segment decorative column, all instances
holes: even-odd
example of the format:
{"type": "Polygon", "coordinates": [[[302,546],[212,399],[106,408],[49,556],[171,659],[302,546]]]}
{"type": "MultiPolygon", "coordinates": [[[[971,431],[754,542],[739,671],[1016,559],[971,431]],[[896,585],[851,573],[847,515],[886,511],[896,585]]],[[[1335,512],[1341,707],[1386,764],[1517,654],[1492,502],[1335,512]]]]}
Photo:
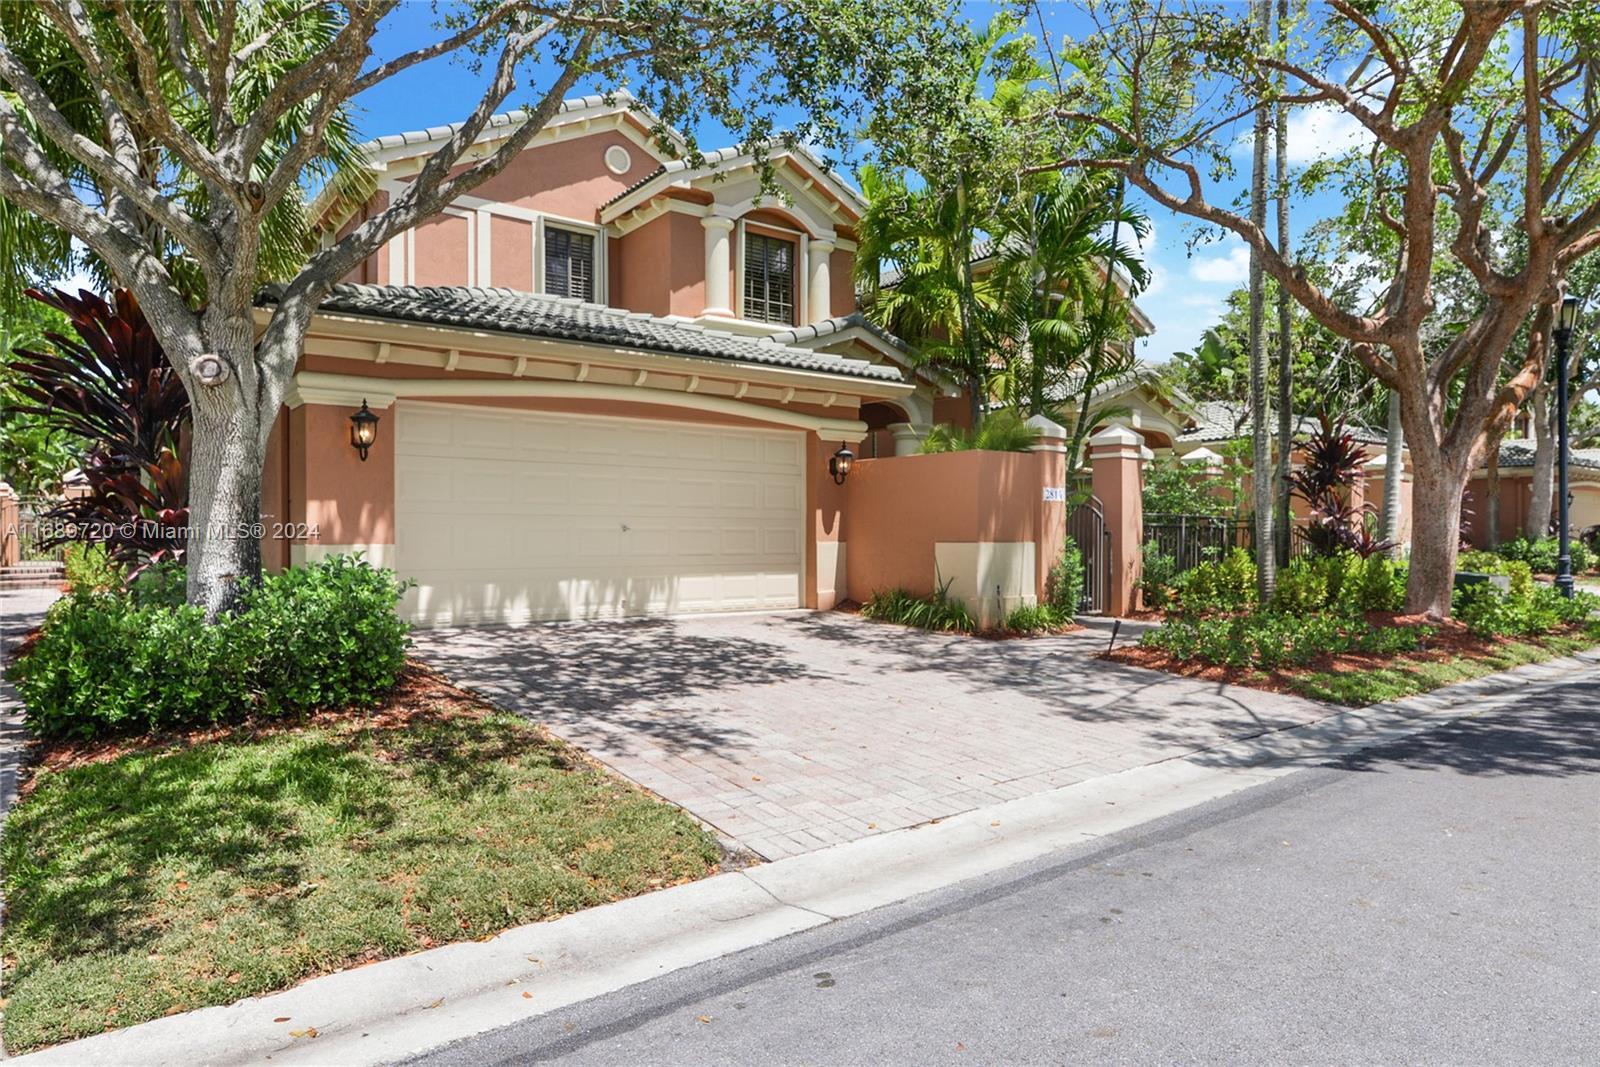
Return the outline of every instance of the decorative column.
{"type": "Polygon", "coordinates": [[[1123,616],[1136,609],[1142,561],[1143,520],[1142,510],[1143,449],[1141,437],[1127,427],[1112,425],[1092,436],[1089,445],[1093,490],[1104,508],[1105,527],[1110,536],[1109,552],[1111,560],[1107,610],[1111,616],[1123,616]]]}
{"type": "Polygon", "coordinates": [[[808,276],[809,322],[819,322],[831,317],[831,290],[830,257],[836,246],[831,239],[812,239],[808,243],[809,272],[808,276]]]}
{"type": "Polygon", "coordinates": [[[892,436],[894,444],[893,455],[898,456],[914,455],[920,452],[926,429],[920,430],[911,423],[891,423],[886,427],[892,436]]]}
{"type": "Polygon", "coordinates": [[[721,216],[713,215],[702,218],[701,222],[705,232],[705,245],[706,305],[703,315],[733,318],[729,281],[730,275],[730,233],[734,226],[734,220],[721,216]]]}
{"type": "Polygon", "coordinates": [[[1035,461],[1038,479],[1035,539],[1037,549],[1034,592],[1037,602],[1043,602],[1048,592],[1050,576],[1060,559],[1065,540],[1068,517],[1067,510],[1066,464],[1068,432],[1064,427],[1039,413],[1029,418],[1026,425],[1038,432],[1038,439],[1030,449],[1035,461]]]}

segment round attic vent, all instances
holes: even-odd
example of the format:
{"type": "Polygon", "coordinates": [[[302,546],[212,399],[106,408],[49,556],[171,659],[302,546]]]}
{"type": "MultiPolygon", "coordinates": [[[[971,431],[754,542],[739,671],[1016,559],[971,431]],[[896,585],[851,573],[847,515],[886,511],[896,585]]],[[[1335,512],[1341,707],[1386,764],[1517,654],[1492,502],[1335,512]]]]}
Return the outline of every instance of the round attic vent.
{"type": "Polygon", "coordinates": [[[607,168],[615,174],[624,174],[632,167],[631,155],[625,148],[619,145],[612,145],[605,150],[604,159],[607,168]]]}

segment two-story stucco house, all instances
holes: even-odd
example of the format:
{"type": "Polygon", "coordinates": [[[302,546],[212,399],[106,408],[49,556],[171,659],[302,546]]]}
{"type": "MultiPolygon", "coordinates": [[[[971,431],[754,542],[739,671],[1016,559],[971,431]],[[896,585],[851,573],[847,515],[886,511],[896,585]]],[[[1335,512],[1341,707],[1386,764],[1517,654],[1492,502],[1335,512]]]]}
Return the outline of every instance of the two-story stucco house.
{"type": "MultiPolygon", "coordinates": [[[[732,149],[715,152],[694,169],[658,149],[631,100],[572,99],[507,169],[435,218],[391,240],[333,293],[319,312],[270,447],[262,511],[293,536],[266,543],[269,567],[354,549],[416,581],[403,606],[408,617],[431,624],[744,609],[829,608],[842,593],[846,552],[830,458],[843,444],[869,455],[911,451],[932,422],[962,420],[968,404],[932,376],[914,372],[902,345],[854,313],[854,229],[865,207],[856,192],[803,150],[775,150],[771,156],[784,197],[762,196],[754,161],[732,149]],[[375,443],[363,453],[351,446],[351,416],[365,404],[379,419],[375,443]]],[[[386,136],[373,145],[378,189],[369,203],[320,202],[316,207],[333,227],[352,225],[404,188],[447,129],[386,136]]],[[[510,115],[492,123],[480,151],[508,135],[519,119],[510,115]]]]}

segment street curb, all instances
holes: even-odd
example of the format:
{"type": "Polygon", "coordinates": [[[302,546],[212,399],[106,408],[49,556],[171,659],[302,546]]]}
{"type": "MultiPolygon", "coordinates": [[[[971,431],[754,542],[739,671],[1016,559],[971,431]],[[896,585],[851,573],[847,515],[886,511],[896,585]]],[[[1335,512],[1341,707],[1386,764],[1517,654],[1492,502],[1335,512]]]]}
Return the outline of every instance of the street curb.
{"type": "Polygon", "coordinates": [[[1015,865],[1274,780],[1302,768],[1415,734],[1542,685],[1563,684],[1600,666],[1600,649],[1370,707],[1338,710],[1315,722],[1258,735],[1089,781],[575,913],[553,921],[514,928],[486,941],[459,943],[320,977],[278,993],[152,1021],[21,1057],[16,1062],[36,1065],[302,1063],[374,1064],[394,1060],[795,933],[1015,865]]]}

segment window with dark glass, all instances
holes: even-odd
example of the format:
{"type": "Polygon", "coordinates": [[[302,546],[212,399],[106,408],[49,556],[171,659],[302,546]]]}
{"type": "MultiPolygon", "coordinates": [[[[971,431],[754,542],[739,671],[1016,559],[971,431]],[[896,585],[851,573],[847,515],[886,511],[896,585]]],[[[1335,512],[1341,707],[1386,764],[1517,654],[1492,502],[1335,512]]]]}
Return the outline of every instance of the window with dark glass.
{"type": "Polygon", "coordinates": [[[794,243],[757,234],[747,234],[745,242],[745,276],[743,317],[751,320],[794,325],[794,243]]]}
{"type": "Polygon", "coordinates": [[[551,295],[577,298],[592,302],[595,298],[594,251],[594,235],[546,227],[544,258],[544,291],[551,295]]]}

